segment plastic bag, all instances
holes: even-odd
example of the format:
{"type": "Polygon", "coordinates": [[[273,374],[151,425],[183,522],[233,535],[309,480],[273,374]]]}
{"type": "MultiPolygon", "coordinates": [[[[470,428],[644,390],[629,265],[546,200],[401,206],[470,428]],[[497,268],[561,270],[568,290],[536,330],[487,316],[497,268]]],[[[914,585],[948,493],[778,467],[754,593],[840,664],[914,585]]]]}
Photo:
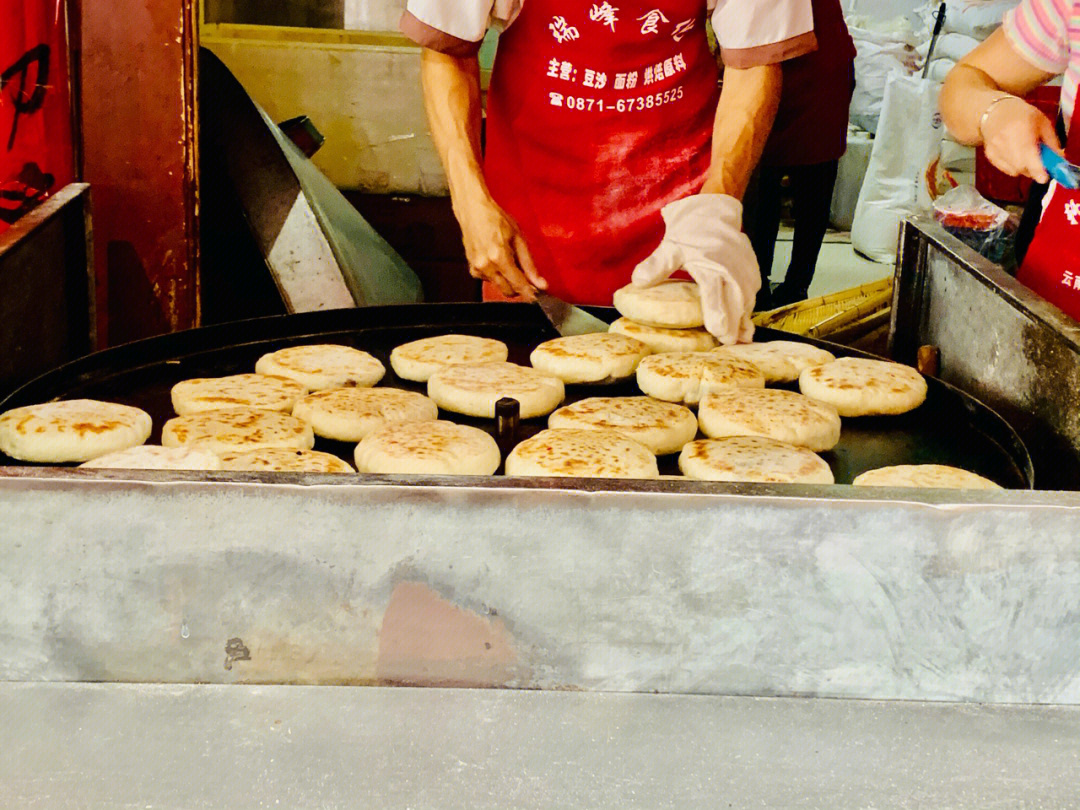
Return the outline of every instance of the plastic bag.
{"type": "Polygon", "coordinates": [[[850,108],[850,123],[872,133],[876,133],[879,123],[887,83],[891,75],[910,75],[916,69],[916,55],[914,50],[906,41],[895,39],[890,35],[859,28],[850,28],[856,48],[855,69],[856,82],[850,108]]]}
{"type": "Polygon", "coordinates": [[[934,218],[949,232],[990,260],[1001,263],[1003,259],[1011,232],[1008,226],[1009,215],[1007,211],[988,201],[972,186],[960,186],[943,195],[933,203],[934,218]]]}
{"type": "Polygon", "coordinates": [[[944,31],[950,33],[959,33],[975,39],[981,42],[991,35],[1002,22],[1005,12],[1017,6],[1021,0],[948,0],[944,31]]]}
{"type": "Polygon", "coordinates": [[[939,161],[943,127],[937,109],[939,84],[913,76],[891,75],[886,88],[879,133],[874,143],[866,176],[859,197],[852,226],[852,245],[860,253],[875,261],[890,263],[895,261],[900,218],[919,209],[920,194],[926,198],[927,208],[930,198],[926,186],[929,170],[939,161]]]}

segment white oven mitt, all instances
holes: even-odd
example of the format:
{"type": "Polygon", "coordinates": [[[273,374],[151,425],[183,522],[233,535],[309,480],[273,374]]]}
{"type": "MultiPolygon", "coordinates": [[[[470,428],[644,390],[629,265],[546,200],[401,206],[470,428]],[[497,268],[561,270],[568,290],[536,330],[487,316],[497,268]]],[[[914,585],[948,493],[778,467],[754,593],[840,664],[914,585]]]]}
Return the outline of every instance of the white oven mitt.
{"type": "Polygon", "coordinates": [[[635,285],[648,287],[658,284],[680,269],[685,270],[699,286],[706,329],[724,345],[752,340],[754,328],[750,318],[761,281],[758,263],[749,239],[741,230],[743,204],[731,196],[719,194],[697,194],[668,204],[660,211],[666,225],[665,235],[656,250],[635,268],[631,280],[635,285]]]}

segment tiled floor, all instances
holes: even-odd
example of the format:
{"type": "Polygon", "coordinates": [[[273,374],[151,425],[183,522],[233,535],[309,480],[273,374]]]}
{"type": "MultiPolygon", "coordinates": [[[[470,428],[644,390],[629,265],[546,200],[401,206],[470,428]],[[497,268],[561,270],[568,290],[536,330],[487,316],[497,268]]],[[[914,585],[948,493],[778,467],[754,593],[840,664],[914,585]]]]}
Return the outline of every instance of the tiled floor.
{"type": "MultiPolygon", "coordinates": [[[[818,261],[814,279],[810,288],[810,296],[814,297],[846,289],[893,275],[893,265],[876,263],[856,254],[850,243],[850,234],[830,231],[826,236],[818,261]]],[[[782,280],[790,260],[792,231],[787,227],[782,227],[777,242],[771,280],[775,284],[782,280]]]]}

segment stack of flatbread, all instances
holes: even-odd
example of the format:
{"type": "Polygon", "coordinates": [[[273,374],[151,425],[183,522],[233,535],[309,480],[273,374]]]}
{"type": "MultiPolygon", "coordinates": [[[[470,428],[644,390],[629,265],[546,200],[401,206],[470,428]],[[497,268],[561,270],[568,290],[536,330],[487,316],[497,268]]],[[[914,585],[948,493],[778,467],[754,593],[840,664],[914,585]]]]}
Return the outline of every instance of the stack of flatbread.
{"type": "Polygon", "coordinates": [[[717,346],[717,340],[703,328],[704,319],[698,287],[691,281],[667,281],[652,287],[639,287],[631,284],[615,292],[613,304],[622,316],[611,325],[610,332],[623,335],[645,343],[654,353],[675,352],[702,352],[717,346]]]}

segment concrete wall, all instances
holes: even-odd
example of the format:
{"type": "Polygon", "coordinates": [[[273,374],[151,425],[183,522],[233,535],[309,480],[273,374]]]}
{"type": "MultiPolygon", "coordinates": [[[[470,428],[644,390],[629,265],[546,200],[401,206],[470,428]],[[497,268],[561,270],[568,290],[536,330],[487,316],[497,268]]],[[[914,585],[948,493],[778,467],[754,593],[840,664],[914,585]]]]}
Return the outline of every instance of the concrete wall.
{"type": "Polygon", "coordinates": [[[344,27],[348,29],[376,31],[385,30],[397,30],[398,20],[405,7],[405,0],[344,0],[344,27]]]}
{"type": "Polygon", "coordinates": [[[340,188],[382,193],[417,193],[427,195],[447,194],[446,178],[430,137],[420,89],[419,49],[400,36],[367,36],[369,45],[361,34],[311,32],[300,39],[293,35],[270,38],[274,29],[266,29],[265,38],[239,38],[212,31],[205,32],[201,42],[224,62],[252,96],[277,122],[299,115],[308,115],[327,140],[313,161],[340,188]]]}
{"type": "Polygon", "coordinates": [[[345,28],[345,0],[205,0],[204,20],[209,23],[223,23],[326,28],[345,28]]]}

